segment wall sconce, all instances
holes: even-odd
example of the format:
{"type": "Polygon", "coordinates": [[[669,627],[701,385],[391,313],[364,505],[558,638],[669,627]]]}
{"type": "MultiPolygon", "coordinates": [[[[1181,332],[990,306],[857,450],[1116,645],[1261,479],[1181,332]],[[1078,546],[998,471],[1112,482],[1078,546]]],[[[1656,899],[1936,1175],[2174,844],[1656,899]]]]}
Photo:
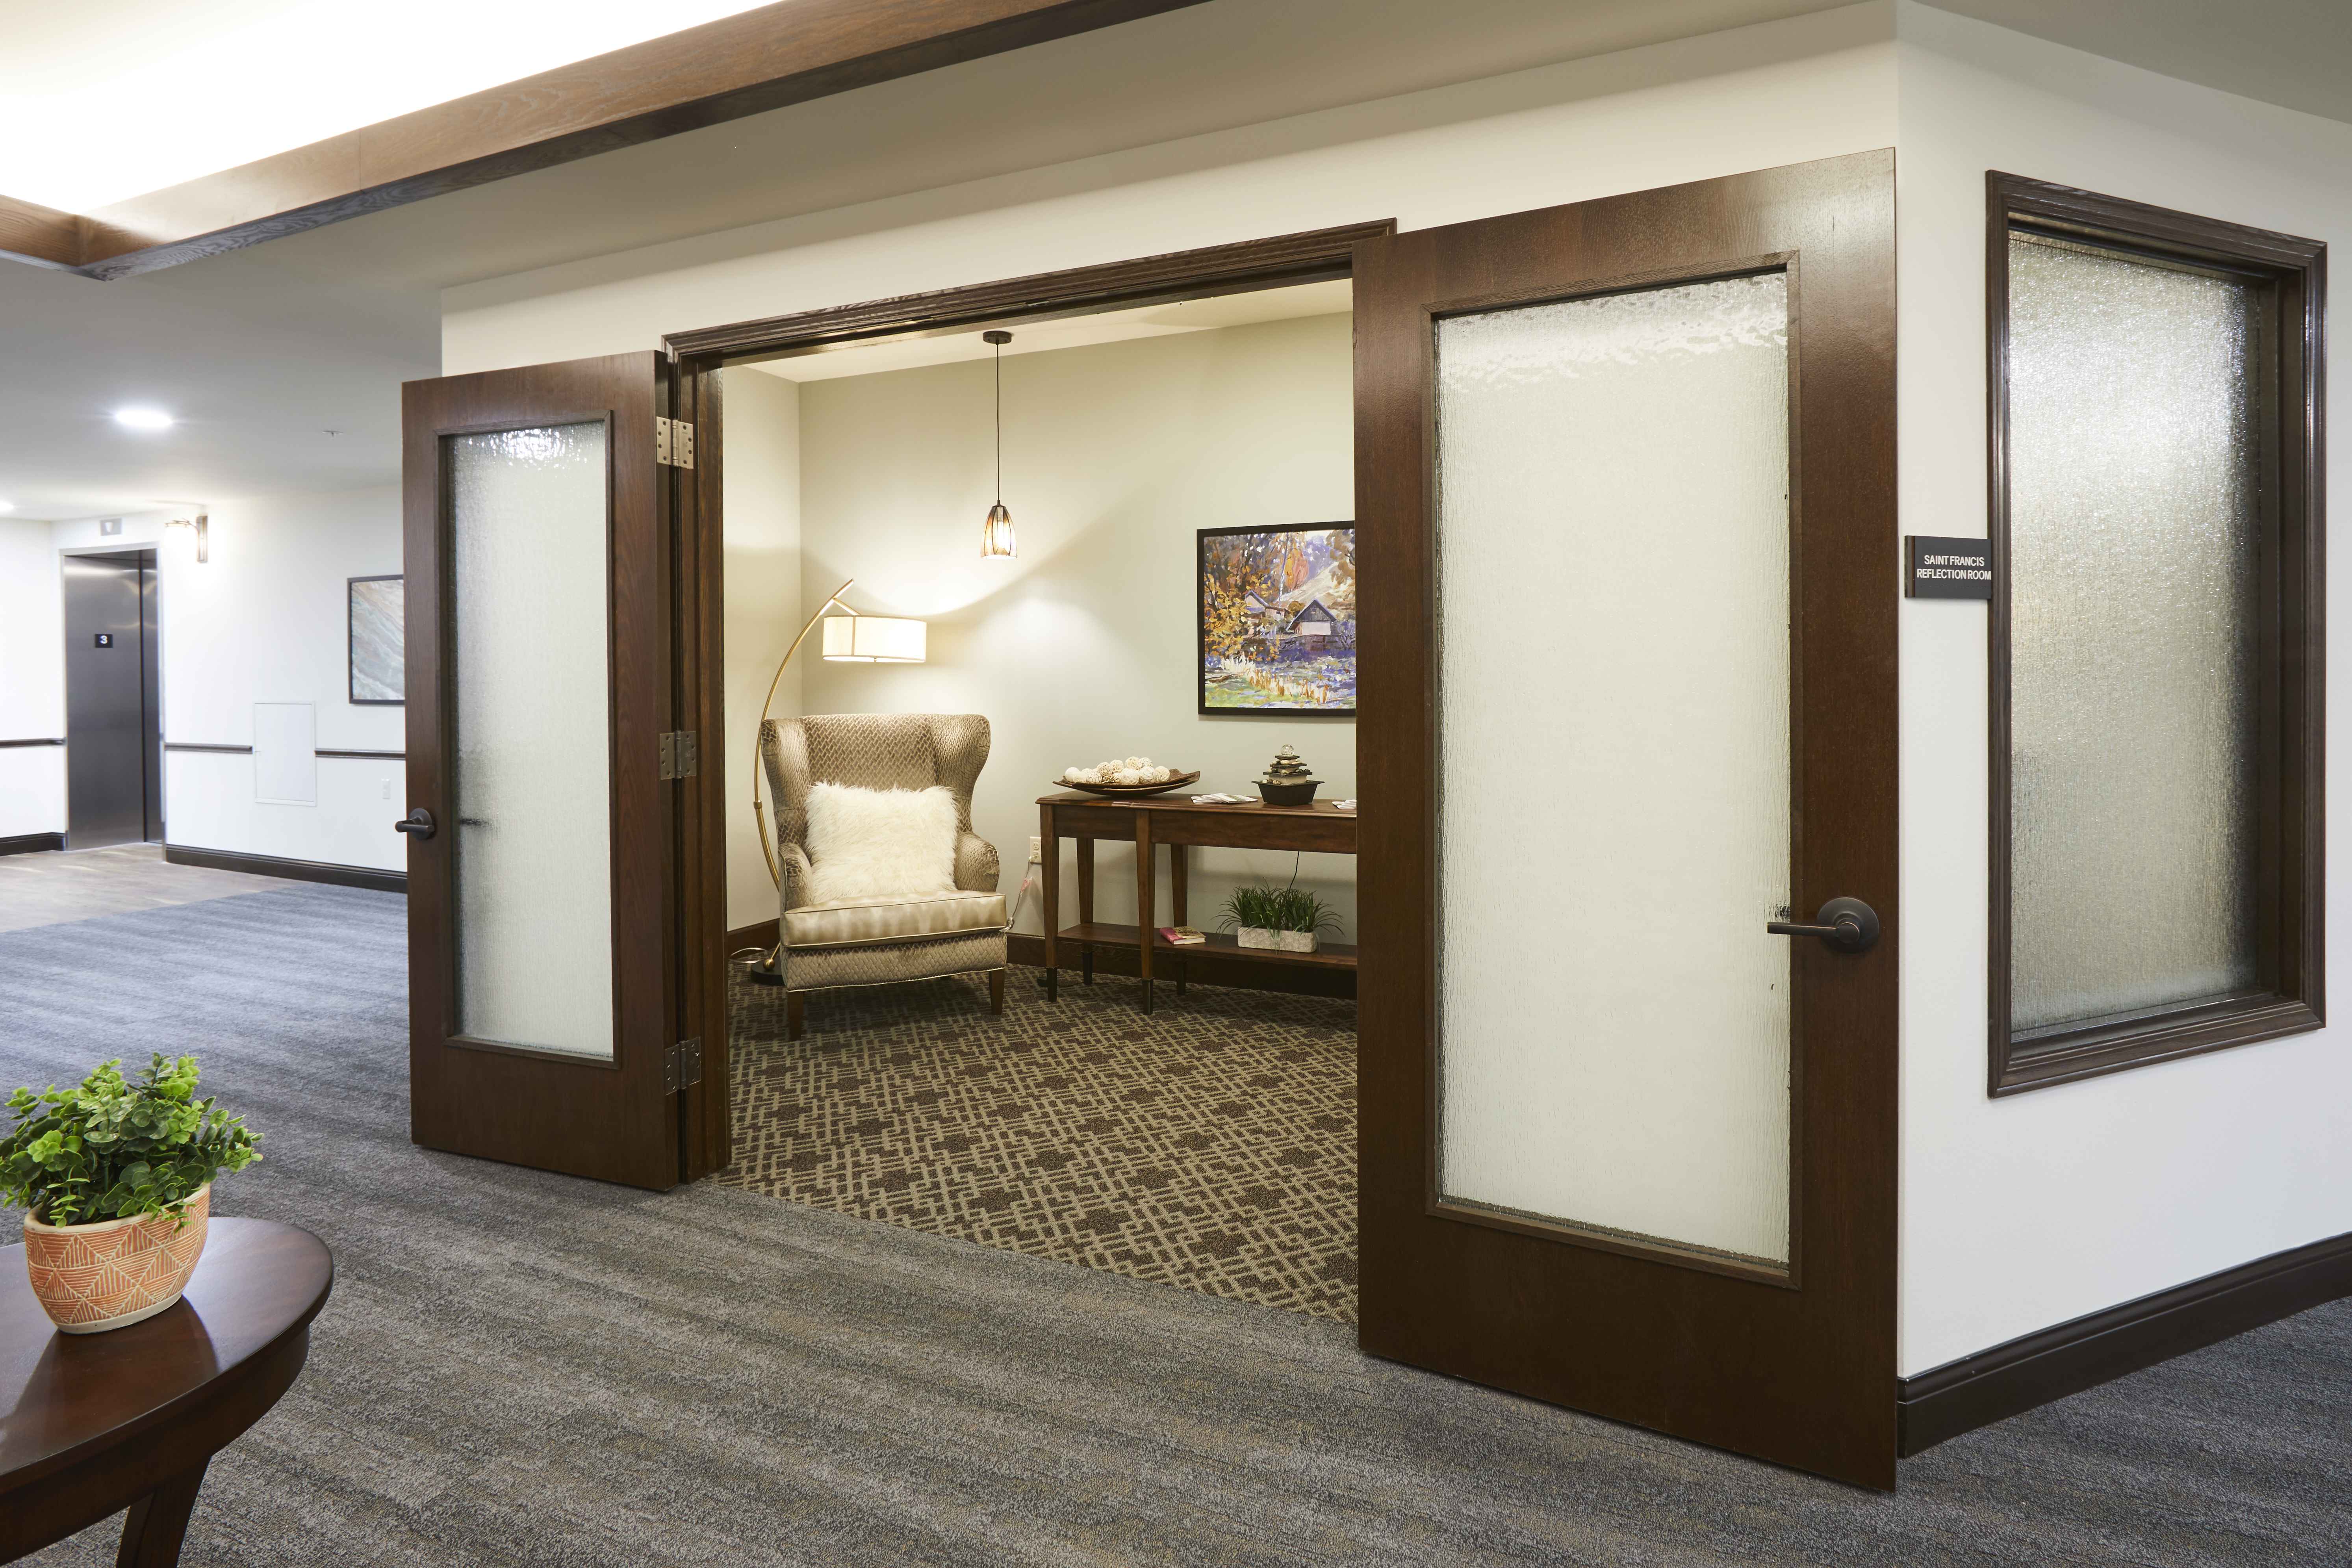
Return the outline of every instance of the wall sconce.
{"type": "Polygon", "coordinates": [[[208,514],[200,513],[194,519],[173,519],[169,521],[166,527],[186,527],[192,529],[194,535],[196,550],[196,560],[200,564],[208,562],[208,514]]]}

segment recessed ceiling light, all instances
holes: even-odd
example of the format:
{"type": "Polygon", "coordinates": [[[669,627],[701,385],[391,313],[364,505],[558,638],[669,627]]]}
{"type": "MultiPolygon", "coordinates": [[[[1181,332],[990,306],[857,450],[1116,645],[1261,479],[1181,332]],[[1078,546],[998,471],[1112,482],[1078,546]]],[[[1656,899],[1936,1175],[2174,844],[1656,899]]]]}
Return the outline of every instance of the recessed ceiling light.
{"type": "Polygon", "coordinates": [[[142,407],[127,407],[115,411],[113,417],[126,427],[142,430],[160,430],[171,427],[176,423],[173,416],[160,410],[142,407]]]}

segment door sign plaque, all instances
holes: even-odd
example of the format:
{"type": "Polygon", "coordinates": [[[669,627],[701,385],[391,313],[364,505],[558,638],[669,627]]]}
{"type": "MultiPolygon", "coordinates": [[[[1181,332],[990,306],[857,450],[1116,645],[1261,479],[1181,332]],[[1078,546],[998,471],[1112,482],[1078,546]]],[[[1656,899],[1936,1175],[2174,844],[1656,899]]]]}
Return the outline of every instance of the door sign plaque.
{"type": "Polygon", "coordinates": [[[1908,568],[1906,583],[1906,597],[1990,600],[1992,596],[1992,577],[1989,539],[1906,536],[1908,568]]]}

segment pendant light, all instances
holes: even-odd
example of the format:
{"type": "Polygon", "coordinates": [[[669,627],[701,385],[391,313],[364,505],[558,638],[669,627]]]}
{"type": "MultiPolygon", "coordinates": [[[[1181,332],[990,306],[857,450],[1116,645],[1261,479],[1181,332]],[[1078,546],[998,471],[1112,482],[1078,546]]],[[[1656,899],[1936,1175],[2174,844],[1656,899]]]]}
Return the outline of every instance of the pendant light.
{"type": "Polygon", "coordinates": [[[982,338],[995,350],[995,434],[996,498],[984,521],[982,554],[985,558],[1011,558],[1016,555],[1014,526],[1010,512],[1002,500],[1002,386],[1001,365],[1003,346],[1013,339],[1011,332],[1000,330],[983,331],[982,338]]]}

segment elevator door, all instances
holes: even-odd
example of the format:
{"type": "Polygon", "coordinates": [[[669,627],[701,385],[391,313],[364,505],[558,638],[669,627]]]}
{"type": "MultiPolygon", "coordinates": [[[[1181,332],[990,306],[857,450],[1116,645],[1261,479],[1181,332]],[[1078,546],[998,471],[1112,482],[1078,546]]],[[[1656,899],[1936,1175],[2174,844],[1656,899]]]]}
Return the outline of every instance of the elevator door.
{"type": "Polygon", "coordinates": [[[64,557],[63,566],[67,704],[68,847],[80,849],[161,837],[160,745],[154,654],[152,552],[64,557]]]}

